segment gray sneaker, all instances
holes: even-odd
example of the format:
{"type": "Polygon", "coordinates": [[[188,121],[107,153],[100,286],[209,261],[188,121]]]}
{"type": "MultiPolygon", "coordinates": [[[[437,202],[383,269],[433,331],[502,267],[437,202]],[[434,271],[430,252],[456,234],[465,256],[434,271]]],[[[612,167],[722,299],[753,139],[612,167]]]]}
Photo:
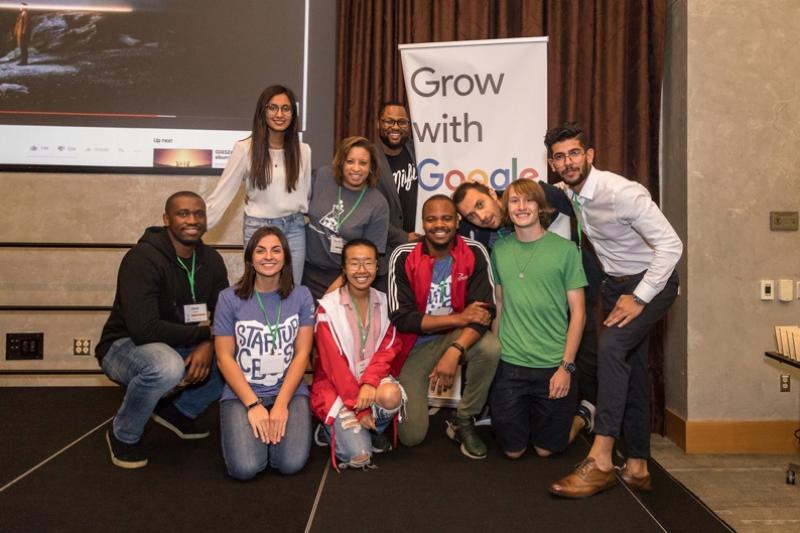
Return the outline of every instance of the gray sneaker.
{"type": "Polygon", "coordinates": [[[451,419],[447,421],[447,434],[449,438],[461,444],[460,449],[461,453],[466,456],[473,459],[482,459],[487,457],[487,448],[484,442],[480,438],[477,433],[472,416],[465,417],[461,417],[454,415],[451,419]]]}

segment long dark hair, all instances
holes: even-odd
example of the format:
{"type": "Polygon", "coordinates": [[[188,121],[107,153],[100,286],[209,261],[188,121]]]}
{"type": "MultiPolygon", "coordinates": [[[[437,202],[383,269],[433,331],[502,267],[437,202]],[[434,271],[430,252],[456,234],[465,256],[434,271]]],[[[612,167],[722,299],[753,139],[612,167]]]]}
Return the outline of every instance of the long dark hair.
{"type": "Polygon", "coordinates": [[[280,274],[278,292],[282,300],[287,298],[292,291],[294,284],[292,270],[292,259],[287,239],[281,230],[272,226],[264,226],[255,231],[244,250],[244,271],[234,290],[236,295],[243,300],[249,299],[253,294],[257,274],[254,268],[252,260],[255,249],[261,239],[266,236],[273,235],[277,237],[284,252],[284,264],[280,274]]]}
{"type": "Polygon", "coordinates": [[[286,189],[289,194],[296,189],[300,171],[300,145],[298,135],[298,107],[294,93],[289,89],[281,85],[273,85],[264,89],[258,100],[253,119],[251,139],[251,167],[249,180],[252,187],[264,190],[272,181],[272,163],[269,152],[268,141],[268,129],[266,117],[266,106],[273,97],[280,94],[284,94],[288,97],[292,110],[292,117],[289,125],[284,132],[284,165],[286,177],[286,189]]]}

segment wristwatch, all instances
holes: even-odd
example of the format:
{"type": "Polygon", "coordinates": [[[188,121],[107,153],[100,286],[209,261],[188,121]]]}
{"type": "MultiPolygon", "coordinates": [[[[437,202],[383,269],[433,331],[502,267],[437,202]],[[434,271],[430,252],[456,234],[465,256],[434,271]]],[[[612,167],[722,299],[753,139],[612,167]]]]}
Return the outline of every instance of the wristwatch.
{"type": "Polygon", "coordinates": [[[576,370],[576,366],[574,362],[567,362],[566,360],[562,360],[560,364],[561,367],[570,374],[573,374],[576,370]]]}
{"type": "Polygon", "coordinates": [[[253,408],[257,406],[258,405],[263,405],[262,399],[260,398],[258,398],[258,399],[250,404],[246,405],[246,408],[248,412],[253,408]]]}
{"type": "Polygon", "coordinates": [[[640,305],[645,306],[647,303],[636,295],[637,294],[632,294],[634,302],[640,305]]]}

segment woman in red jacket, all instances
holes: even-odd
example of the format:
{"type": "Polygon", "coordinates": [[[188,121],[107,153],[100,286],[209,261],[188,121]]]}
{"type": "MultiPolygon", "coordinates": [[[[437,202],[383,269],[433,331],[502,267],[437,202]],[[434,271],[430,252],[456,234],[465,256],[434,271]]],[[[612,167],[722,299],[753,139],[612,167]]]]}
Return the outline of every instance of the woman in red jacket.
{"type": "Polygon", "coordinates": [[[378,250],[370,240],[356,239],[348,242],[342,250],[342,266],[346,281],[344,286],[327,294],[320,300],[316,318],[315,339],[318,355],[311,392],[312,411],[322,423],[315,435],[318,444],[332,444],[332,460],[335,466],[363,468],[370,466],[372,454],[390,450],[392,446],[384,433],[400,409],[405,397],[402,387],[390,374],[392,364],[401,347],[396,331],[389,321],[386,295],[370,286],[378,273],[378,250]]]}

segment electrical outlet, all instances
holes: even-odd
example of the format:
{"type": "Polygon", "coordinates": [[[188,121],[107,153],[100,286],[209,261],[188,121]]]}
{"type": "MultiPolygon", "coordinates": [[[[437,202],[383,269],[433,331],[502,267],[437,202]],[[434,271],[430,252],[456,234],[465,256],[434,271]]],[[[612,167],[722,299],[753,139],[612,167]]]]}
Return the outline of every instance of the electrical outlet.
{"type": "Polygon", "coordinates": [[[6,360],[34,360],[43,359],[43,333],[6,333],[6,360]]]}
{"type": "Polygon", "coordinates": [[[782,374],[780,377],[780,392],[790,392],[790,375],[788,374],[782,374]]]}
{"type": "Polygon", "coordinates": [[[91,353],[91,340],[88,338],[73,338],[73,355],[80,356],[89,356],[91,353]]]}
{"type": "Polygon", "coordinates": [[[774,280],[760,280],[760,299],[766,301],[770,300],[774,300],[774,280]]]}

